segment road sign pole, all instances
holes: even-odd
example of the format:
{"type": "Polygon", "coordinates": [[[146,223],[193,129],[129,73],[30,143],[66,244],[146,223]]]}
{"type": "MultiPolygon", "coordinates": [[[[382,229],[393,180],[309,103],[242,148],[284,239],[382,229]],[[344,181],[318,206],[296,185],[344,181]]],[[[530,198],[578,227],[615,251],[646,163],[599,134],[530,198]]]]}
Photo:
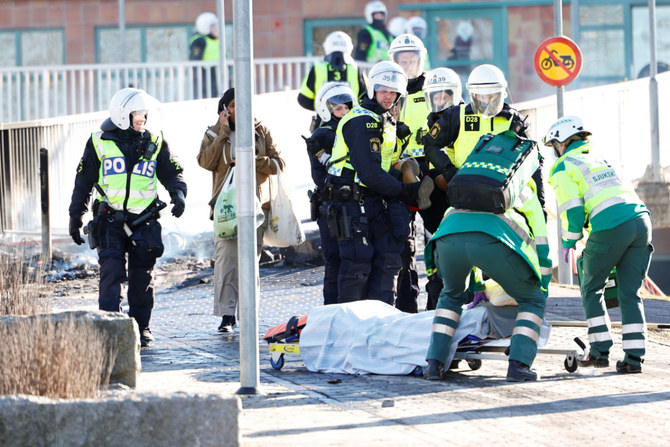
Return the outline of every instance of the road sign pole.
{"type": "MultiPolygon", "coordinates": [[[[573,285],[573,277],[570,266],[570,256],[566,263],[560,252],[560,247],[562,247],[562,227],[560,218],[557,214],[557,232],[559,252],[558,261],[558,279],[560,284],[564,284],[573,285]]],[[[554,0],[555,32],[555,36],[563,36],[562,11],[562,0],[554,0]]],[[[558,85],[556,94],[557,104],[557,120],[564,116],[564,85],[558,85]]]]}

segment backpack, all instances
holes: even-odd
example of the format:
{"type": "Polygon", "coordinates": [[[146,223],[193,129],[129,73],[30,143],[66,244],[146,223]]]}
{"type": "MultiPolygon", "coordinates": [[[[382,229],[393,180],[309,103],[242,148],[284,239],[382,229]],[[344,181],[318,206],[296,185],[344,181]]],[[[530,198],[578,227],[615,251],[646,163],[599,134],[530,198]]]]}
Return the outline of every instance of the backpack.
{"type": "Polygon", "coordinates": [[[540,154],[535,141],[517,136],[514,132],[508,130],[497,135],[487,134],[481,137],[473,150],[448,185],[448,194],[451,206],[462,209],[500,214],[513,207],[516,200],[531,178],[535,171],[539,168],[540,154]]]}

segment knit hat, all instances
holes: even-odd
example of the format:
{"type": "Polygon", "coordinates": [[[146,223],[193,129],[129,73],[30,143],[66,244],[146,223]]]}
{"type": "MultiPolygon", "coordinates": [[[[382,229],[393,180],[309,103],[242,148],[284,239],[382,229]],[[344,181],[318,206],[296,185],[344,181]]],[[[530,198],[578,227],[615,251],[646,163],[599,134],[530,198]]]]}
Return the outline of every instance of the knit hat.
{"type": "Polygon", "coordinates": [[[229,88],[223,95],[219,101],[218,106],[218,113],[220,114],[223,109],[228,106],[230,102],[234,99],[234,88],[229,88]]]}

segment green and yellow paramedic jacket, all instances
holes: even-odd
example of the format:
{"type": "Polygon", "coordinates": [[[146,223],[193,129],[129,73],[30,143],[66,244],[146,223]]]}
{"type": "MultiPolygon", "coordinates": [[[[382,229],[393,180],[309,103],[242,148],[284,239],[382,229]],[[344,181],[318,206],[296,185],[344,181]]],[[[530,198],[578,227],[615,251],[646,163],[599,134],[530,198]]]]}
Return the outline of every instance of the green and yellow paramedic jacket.
{"type": "MultiPolygon", "coordinates": [[[[100,163],[98,183],[106,193],[109,202],[115,210],[125,210],[131,213],[139,214],[152,204],[158,196],[157,161],[162,145],[162,135],[152,135],[151,140],[156,145],[157,149],[149,159],[140,158],[139,162],[135,165],[129,174],[125,157],[114,140],[104,140],[100,138],[103,132],[96,132],[91,135],[91,140],[100,163]]],[[[96,199],[102,201],[101,196],[96,199]]]]}
{"type": "MultiPolygon", "coordinates": [[[[391,177],[388,173],[392,163],[396,146],[396,128],[380,115],[365,107],[357,106],[350,111],[339,121],[331,158],[332,162],[328,169],[328,175],[341,178],[347,169],[354,173],[354,182],[362,186],[368,186],[382,195],[396,196],[402,187],[401,183],[391,177]],[[365,185],[359,175],[360,170],[366,178],[371,180],[372,185],[365,185]],[[354,149],[359,152],[353,154],[354,161],[349,143],[356,145],[354,149]],[[352,136],[347,143],[345,134],[352,136]],[[348,130],[343,128],[349,123],[348,130]]],[[[365,99],[364,105],[378,105],[374,100],[365,99]]]]}
{"type": "Polygon", "coordinates": [[[573,142],[551,168],[549,182],[554,188],[563,232],[562,245],[566,248],[573,248],[582,237],[582,229],[586,226],[588,232],[593,232],[611,229],[623,223],[650,212],[636,194],[632,185],[620,179],[613,168],[604,160],[591,154],[591,143],[582,140],[573,142]]]}
{"type": "Polygon", "coordinates": [[[358,99],[365,89],[365,79],[360,72],[357,64],[347,64],[343,70],[337,70],[333,68],[329,62],[323,61],[315,64],[303,81],[301,87],[299,94],[309,100],[313,102],[319,89],[327,82],[335,81],[336,82],[347,82],[358,99]]]}
{"type": "Polygon", "coordinates": [[[190,39],[189,44],[192,45],[197,40],[201,38],[205,40],[205,44],[204,48],[202,52],[202,57],[200,58],[196,57],[199,55],[194,54],[193,48],[191,51],[191,58],[196,60],[211,61],[218,61],[220,57],[219,40],[217,39],[213,39],[208,35],[196,34],[190,39]]]}
{"type": "Polygon", "coordinates": [[[501,214],[497,214],[459,209],[451,207],[447,211],[438,229],[426,246],[424,255],[427,274],[432,275],[436,272],[433,253],[435,240],[446,235],[469,232],[480,232],[488,234],[502,242],[521,256],[531,267],[535,273],[540,284],[546,295],[548,294],[548,286],[552,273],[552,263],[549,256],[549,248],[546,224],[541,205],[537,196],[535,183],[532,179],[517,200],[516,207],[512,208],[501,214]]]}

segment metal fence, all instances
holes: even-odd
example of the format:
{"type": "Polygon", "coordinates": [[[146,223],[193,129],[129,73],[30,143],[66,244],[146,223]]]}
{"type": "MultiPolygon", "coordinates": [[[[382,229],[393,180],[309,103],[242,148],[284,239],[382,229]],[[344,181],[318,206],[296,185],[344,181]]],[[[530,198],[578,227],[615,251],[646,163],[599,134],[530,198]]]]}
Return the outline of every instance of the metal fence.
{"type": "MultiPolygon", "coordinates": [[[[0,68],[0,122],[5,123],[38,119],[106,110],[113,94],[125,85],[142,88],[162,102],[172,102],[215,97],[219,97],[228,86],[233,84],[233,61],[226,62],[226,76],[219,77],[219,66],[210,62],[190,61],[189,62],[167,63],[72,65],[33,67],[0,68]],[[216,87],[218,91],[213,91],[212,80],[225,79],[228,85],[216,87]]],[[[287,90],[299,89],[303,78],[314,62],[321,59],[316,57],[297,57],[293,58],[278,58],[254,59],[256,93],[265,93],[287,90]]]]}

